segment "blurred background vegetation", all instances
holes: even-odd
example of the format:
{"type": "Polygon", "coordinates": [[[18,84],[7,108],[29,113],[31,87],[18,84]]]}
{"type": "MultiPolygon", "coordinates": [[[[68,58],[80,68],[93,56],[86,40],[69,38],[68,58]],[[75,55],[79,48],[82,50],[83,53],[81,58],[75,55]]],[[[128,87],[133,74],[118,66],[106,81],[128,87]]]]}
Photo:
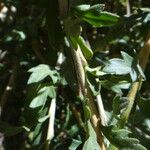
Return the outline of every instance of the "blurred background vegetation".
{"type": "MultiPolygon", "coordinates": [[[[53,83],[55,88],[57,85],[57,96],[55,126],[55,135],[51,143],[51,147],[55,150],[59,149],[63,150],[67,150],[71,144],[73,139],[77,139],[76,144],[81,145],[77,149],[82,149],[83,144],[78,144],[82,141],[85,141],[85,136],[83,128],[78,124],[77,115],[79,111],[83,115],[83,109],[80,100],[77,100],[75,91],[76,85],[74,84],[76,79],[72,67],[73,62],[70,59],[69,49],[64,43],[64,38],[66,34],[64,30],[64,18],[69,16],[72,8],[77,5],[82,4],[104,4],[104,10],[116,14],[125,19],[121,23],[113,26],[97,28],[85,22],[82,22],[82,35],[91,47],[94,53],[92,59],[88,61],[91,67],[102,66],[108,61],[113,58],[121,58],[120,52],[123,51],[135,58],[143,46],[150,28],[150,0],[144,0],[77,0],[76,2],[69,0],[60,1],[48,0],[32,0],[28,1],[24,0],[2,0],[0,3],[0,85],[0,105],[1,109],[0,134],[0,149],[12,150],[33,149],[42,149],[45,142],[47,132],[48,116],[45,115],[48,111],[50,101],[47,101],[43,110],[39,112],[38,108],[32,110],[29,106],[31,100],[38,95],[39,83],[29,85],[27,84],[30,74],[28,70],[40,64],[48,64],[52,69],[52,79],[60,81],[57,83],[53,83]],[[59,72],[55,68],[60,51],[66,58],[59,72]]],[[[144,73],[146,78],[139,93],[140,100],[135,102],[126,128],[129,128],[132,133],[131,137],[137,138],[144,147],[150,150],[150,80],[149,76],[150,68],[150,62],[149,60],[144,73]]],[[[119,80],[122,80],[122,76],[113,77],[109,74],[99,79],[103,81],[101,92],[105,109],[109,116],[113,109],[113,99],[121,90],[122,94],[122,98],[126,97],[128,88],[123,89],[117,85],[119,80]]],[[[43,83],[46,84],[50,79],[46,78],[43,83]]],[[[43,72],[39,71],[37,77],[43,72]]],[[[46,99],[51,97],[46,96],[46,99]]],[[[131,79],[127,81],[131,82],[131,79]]],[[[44,73],[44,65],[43,70],[44,73]]]]}

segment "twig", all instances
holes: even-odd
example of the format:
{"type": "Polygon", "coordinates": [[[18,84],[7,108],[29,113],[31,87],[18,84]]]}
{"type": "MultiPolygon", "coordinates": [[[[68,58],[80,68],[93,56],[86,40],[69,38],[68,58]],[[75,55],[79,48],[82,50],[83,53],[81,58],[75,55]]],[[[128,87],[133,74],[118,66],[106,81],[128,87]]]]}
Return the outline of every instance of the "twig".
{"type": "MultiPolygon", "coordinates": [[[[45,146],[45,150],[49,150],[51,140],[53,139],[54,135],[54,123],[55,119],[56,105],[56,99],[52,99],[51,102],[51,103],[48,114],[50,118],[49,120],[47,134],[46,142],[45,146]]],[[[59,70],[61,66],[65,59],[65,58],[62,51],[61,51],[58,56],[58,57],[55,68],[57,70],[59,70]]]]}
{"type": "MultiPolygon", "coordinates": [[[[99,115],[96,107],[90,90],[86,83],[85,76],[84,66],[87,65],[86,59],[84,57],[79,46],[78,45],[78,49],[76,50],[73,48],[71,49],[74,63],[76,75],[77,76],[78,88],[78,95],[80,96],[84,96],[88,98],[89,98],[89,104],[88,104],[92,113],[91,121],[95,131],[97,135],[97,140],[101,147],[101,150],[105,150],[106,149],[104,143],[102,134],[100,130],[100,124],[101,126],[99,115]]],[[[66,0],[65,1],[65,3],[63,0],[63,10],[62,7],[62,0],[60,0],[58,1],[59,5],[60,16],[64,16],[69,9],[69,5],[66,0]]]]}
{"type": "Polygon", "coordinates": [[[79,45],[77,50],[76,51],[73,47],[71,50],[73,58],[75,68],[76,76],[77,74],[78,89],[78,95],[80,96],[84,96],[85,94],[86,87],[85,82],[85,74],[84,69],[82,63],[82,61],[80,55],[80,49],[79,45]]]}
{"type": "Polygon", "coordinates": [[[55,68],[56,70],[60,70],[61,65],[62,65],[65,60],[65,57],[63,51],[62,50],[58,53],[58,57],[55,68]]]}
{"type": "Polygon", "coordinates": [[[144,71],[146,67],[149,57],[150,53],[150,30],[148,34],[145,42],[144,45],[139,54],[139,63],[141,67],[143,70],[144,71]]]}
{"type": "MultiPolygon", "coordinates": [[[[18,62],[16,61],[14,65],[12,67],[12,73],[9,79],[8,83],[2,96],[0,102],[0,118],[2,113],[3,108],[7,101],[14,87],[15,83],[15,81],[14,81],[16,77],[17,68],[18,62]]],[[[2,149],[4,149],[2,142],[4,139],[3,133],[2,135],[0,145],[0,149],[4,150],[2,149]]]]}
{"type": "Polygon", "coordinates": [[[132,84],[131,87],[131,88],[127,96],[127,97],[129,101],[128,107],[127,108],[122,114],[121,119],[119,123],[119,125],[121,128],[124,127],[125,123],[127,122],[131,111],[136,97],[136,95],[139,89],[141,82],[136,82],[132,84]]]}
{"type": "Polygon", "coordinates": [[[0,102],[0,107],[1,111],[0,109],[0,114],[1,116],[2,109],[5,104],[7,101],[7,100],[13,89],[15,81],[14,83],[14,81],[16,76],[17,66],[18,65],[17,62],[16,60],[16,62],[13,66],[12,69],[12,73],[9,79],[8,83],[2,96],[0,102]]]}
{"type": "Polygon", "coordinates": [[[77,120],[78,124],[82,129],[83,127],[84,132],[85,130],[84,123],[83,123],[80,112],[78,112],[78,111],[74,105],[70,103],[71,104],[69,104],[74,115],[76,120],[77,120]]]}
{"type": "MultiPolygon", "coordinates": [[[[130,114],[135,100],[137,92],[140,90],[142,83],[142,78],[140,75],[139,80],[140,81],[134,82],[131,86],[131,88],[127,96],[127,97],[129,101],[128,107],[127,108],[123,113],[121,117],[122,118],[120,122],[119,121],[119,126],[122,127],[123,127],[128,120],[130,114]]],[[[148,60],[150,53],[150,30],[147,37],[147,38],[144,45],[139,54],[139,63],[143,71],[145,70],[148,60]]]]}
{"type": "Polygon", "coordinates": [[[108,121],[107,118],[106,113],[105,115],[105,111],[103,105],[101,94],[98,94],[96,97],[97,104],[100,117],[101,120],[101,124],[104,126],[106,126],[108,121]]]}
{"type": "Polygon", "coordinates": [[[130,1],[131,0],[126,0],[126,15],[128,16],[132,15],[131,14],[130,1]]]}
{"type": "Polygon", "coordinates": [[[67,15],[69,7],[69,1],[67,0],[58,0],[59,6],[59,16],[64,17],[66,15],[67,15]]]}
{"type": "Polygon", "coordinates": [[[53,139],[54,135],[54,122],[55,118],[56,106],[56,99],[52,99],[51,101],[51,105],[49,109],[49,113],[48,114],[50,118],[49,119],[48,128],[46,141],[45,150],[49,150],[51,140],[53,139]]]}
{"type": "MultiPolygon", "coordinates": [[[[90,119],[93,127],[97,136],[97,140],[101,148],[101,150],[106,150],[104,142],[104,139],[102,138],[104,138],[100,129],[101,129],[101,126],[103,121],[103,117],[102,114],[98,114],[102,112],[100,111],[98,112],[96,105],[95,105],[93,97],[89,88],[90,87],[87,87],[87,91],[86,95],[87,93],[86,97],[88,98],[88,105],[91,111],[91,117],[90,119]],[[101,116],[102,118],[100,118],[101,116]]],[[[98,106],[100,109],[101,107],[100,105],[100,107],[98,106]]]]}
{"type": "Polygon", "coordinates": [[[79,93],[78,91],[79,95],[80,96],[84,96],[88,98],[89,99],[88,101],[88,105],[91,111],[91,119],[90,119],[94,129],[97,135],[97,140],[102,150],[105,150],[106,149],[104,143],[102,134],[100,130],[100,126],[101,124],[99,114],[95,105],[94,100],[92,96],[91,92],[85,81],[85,73],[83,65],[86,65],[82,63],[84,62],[85,64],[85,58],[84,61],[80,59],[82,59],[83,55],[80,54],[82,53],[80,48],[79,45],[77,50],[76,50],[72,48],[72,54],[75,67],[75,71],[77,76],[78,87],[79,93]]]}

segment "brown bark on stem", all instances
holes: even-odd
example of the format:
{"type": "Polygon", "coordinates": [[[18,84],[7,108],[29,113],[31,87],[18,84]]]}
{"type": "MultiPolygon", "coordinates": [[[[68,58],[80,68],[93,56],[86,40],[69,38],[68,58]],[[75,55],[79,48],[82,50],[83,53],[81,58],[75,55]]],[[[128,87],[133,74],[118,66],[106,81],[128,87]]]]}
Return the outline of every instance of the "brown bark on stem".
{"type": "MultiPolygon", "coordinates": [[[[17,62],[12,66],[12,73],[9,79],[8,83],[2,96],[0,102],[0,108],[2,112],[3,105],[4,106],[7,101],[7,100],[13,89],[15,81],[14,81],[16,76],[17,66],[18,65],[17,62]]],[[[1,116],[1,112],[0,113],[1,116]]]]}
{"type": "Polygon", "coordinates": [[[101,119],[100,119],[98,111],[93,98],[90,90],[87,85],[85,78],[85,73],[83,65],[86,65],[82,63],[84,62],[85,64],[85,60],[81,60],[83,56],[83,55],[80,54],[82,53],[79,46],[77,50],[76,50],[72,48],[72,53],[75,69],[76,74],[77,76],[78,88],[78,92],[79,96],[83,96],[88,98],[89,99],[88,104],[89,107],[91,111],[91,118],[90,120],[95,131],[97,136],[97,140],[101,148],[101,150],[105,150],[106,149],[104,144],[102,132],[100,131],[101,119]]]}

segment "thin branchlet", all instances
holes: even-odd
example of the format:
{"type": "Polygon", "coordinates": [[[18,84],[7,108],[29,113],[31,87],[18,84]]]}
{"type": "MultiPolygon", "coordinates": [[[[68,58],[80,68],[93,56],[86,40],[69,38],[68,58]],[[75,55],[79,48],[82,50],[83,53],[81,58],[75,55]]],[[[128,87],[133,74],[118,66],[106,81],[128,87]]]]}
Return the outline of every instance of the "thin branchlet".
{"type": "MultiPolygon", "coordinates": [[[[88,98],[88,106],[90,109],[91,113],[91,117],[90,119],[93,127],[97,135],[97,140],[102,150],[104,150],[106,149],[105,146],[103,139],[102,132],[101,134],[100,128],[102,120],[104,120],[102,115],[103,114],[99,115],[98,110],[96,106],[90,90],[87,83],[86,82],[86,77],[84,68],[87,64],[86,60],[83,55],[79,46],[78,45],[78,49],[76,50],[72,48],[72,53],[75,69],[76,74],[77,78],[78,86],[78,92],[79,96],[83,96],[87,98],[88,98]],[[100,118],[101,117],[103,118],[100,118]]],[[[103,110],[104,113],[104,109],[100,111],[99,110],[100,114],[103,110]]],[[[103,106],[101,107],[98,106],[98,108],[103,108],[103,106]]],[[[103,102],[99,103],[97,104],[103,104],[101,103],[103,102]]]]}
{"type": "MultiPolygon", "coordinates": [[[[121,128],[124,127],[125,123],[128,121],[133,105],[136,98],[137,93],[140,89],[142,85],[143,80],[141,76],[140,74],[139,79],[137,82],[135,82],[132,84],[128,94],[127,97],[129,101],[128,107],[126,109],[122,114],[121,118],[122,118],[120,122],[119,121],[119,125],[121,128]]],[[[139,53],[139,63],[144,73],[147,64],[148,62],[149,57],[150,53],[150,30],[147,36],[146,40],[143,47],[139,53]]]]}

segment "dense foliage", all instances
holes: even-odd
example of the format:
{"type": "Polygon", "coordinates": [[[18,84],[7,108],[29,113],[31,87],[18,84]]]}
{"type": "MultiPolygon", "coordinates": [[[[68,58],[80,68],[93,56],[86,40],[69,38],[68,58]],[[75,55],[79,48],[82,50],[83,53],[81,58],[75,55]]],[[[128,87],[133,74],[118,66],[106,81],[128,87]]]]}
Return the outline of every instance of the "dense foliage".
{"type": "Polygon", "coordinates": [[[149,56],[150,52],[150,5],[149,1],[139,0],[135,1],[125,0],[66,0],[33,0],[29,1],[23,0],[4,0],[0,2],[0,98],[0,149],[17,150],[28,149],[77,150],[143,150],[150,149],[150,80],[149,76],[150,66],[149,56]]]}

